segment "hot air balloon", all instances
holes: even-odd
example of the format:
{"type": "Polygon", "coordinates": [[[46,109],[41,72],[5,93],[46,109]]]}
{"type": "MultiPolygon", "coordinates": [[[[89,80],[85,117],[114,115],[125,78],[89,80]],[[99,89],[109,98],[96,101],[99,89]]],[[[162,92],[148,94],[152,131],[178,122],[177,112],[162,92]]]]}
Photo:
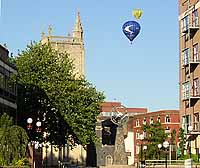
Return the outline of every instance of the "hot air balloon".
{"type": "Polygon", "coordinates": [[[141,9],[136,9],[134,10],[133,11],[133,15],[138,21],[142,15],[142,13],[143,13],[141,9]]]}
{"type": "Polygon", "coordinates": [[[137,35],[139,34],[140,30],[140,24],[138,22],[134,21],[128,21],[124,23],[122,27],[123,32],[126,36],[131,42],[132,44],[132,42],[137,35]]]}

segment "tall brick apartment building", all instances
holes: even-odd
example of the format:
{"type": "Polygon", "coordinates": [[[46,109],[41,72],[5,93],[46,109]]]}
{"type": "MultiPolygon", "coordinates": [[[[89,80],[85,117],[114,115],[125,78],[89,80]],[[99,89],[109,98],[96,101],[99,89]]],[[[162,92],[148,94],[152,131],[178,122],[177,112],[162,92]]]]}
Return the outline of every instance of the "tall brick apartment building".
{"type": "Polygon", "coordinates": [[[200,146],[199,136],[200,132],[200,120],[199,116],[200,112],[200,57],[199,53],[200,43],[199,18],[200,14],[200,0],[179,0],[179,46],[180,44],[179,52],[179,56],[180,60],[179,64],[180,84],[180,118],[181,124],[184,129],[186,134],[195,134],[195,138],[192,139],[192,153],[199,154],[198,150],[200,146]],[[188,130],[189,126],[192,126],[192,131],[188,130]]]}

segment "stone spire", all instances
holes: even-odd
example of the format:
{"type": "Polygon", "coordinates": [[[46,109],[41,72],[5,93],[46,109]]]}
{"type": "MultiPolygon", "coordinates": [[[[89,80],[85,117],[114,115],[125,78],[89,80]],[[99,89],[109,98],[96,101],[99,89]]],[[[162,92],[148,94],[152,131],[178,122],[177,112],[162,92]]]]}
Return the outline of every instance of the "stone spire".
{"type": "Polygon", "coordinates": [[[76,19],[76,21],[73,32],[73,37],[78,38],[82,40],[83,38],[83,30],[80,17],[80,12],[78,11],[76,19]]]}

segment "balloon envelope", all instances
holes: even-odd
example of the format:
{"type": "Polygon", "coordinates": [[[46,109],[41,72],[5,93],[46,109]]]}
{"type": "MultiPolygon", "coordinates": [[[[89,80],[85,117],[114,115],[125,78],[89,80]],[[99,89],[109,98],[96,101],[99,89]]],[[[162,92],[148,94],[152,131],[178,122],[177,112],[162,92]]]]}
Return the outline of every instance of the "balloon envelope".
{"type": "Polygon", "coordinates": [[[136,19],[139,20],[142,15],[142,13],[143,13],[141,9],[135,9],[134,11],[133,9],[133,14],[136,19]]]}
{"type": "Polygon", "coordinates": [[[135,37],[139,34],[140,30],[140,24],[138,22],[134,21],[128,21],[124,23],[122,27],[123,32],[130,41],[132,42],[135,37]]]}

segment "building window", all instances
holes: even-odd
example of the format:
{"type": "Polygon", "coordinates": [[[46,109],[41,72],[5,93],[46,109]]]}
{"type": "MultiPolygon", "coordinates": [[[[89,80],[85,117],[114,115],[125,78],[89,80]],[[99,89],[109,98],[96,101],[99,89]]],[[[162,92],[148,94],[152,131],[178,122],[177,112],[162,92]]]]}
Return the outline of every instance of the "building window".
{"type": "Polygon", "coordinates": [[[171,121],[171,120],[169,116],[170,115],[166,115],[165,119],[165,123],[170,123],[171,121]]]}
{"type": "Polygon", "coordinates": [[[190,50],[191,49],[187,48],[183,51],[183,65],[188,65],[189,63],[190,54],[190,50]]]}
{"type": "Polygon", "coordinates": [[[195,78],[193,82],[194,88],[194,96],[199,96],[199,81],[197,77],[196,80],[195,78]]]}
{"type": "Polygon", "coordinates": [[[188,128],[191,124],[191,115],[185,115],[187,116],[183,116],[182,119],[182,127],[185,131],[185,133],[189,133],[188,128]]]}
{"type": "Polygon", "coordinates": [[[4,88],[4,76],[1,72],[0,74],[0,87],[3,88],[4,88]]]}
{"type": "Polygon", "coordinates": [[[195,113],[194,116],[194,129],[195,131],[199,131],[200,130],[199,125],[199,113],[195,113]]]}
{"type": "Polygon", "coordinates": [[[136,122],[136,127],[139,127],[140,126],[139,119],[137,119],[136,122]]]}
{"type": "Polygon", "coordinates": [[[187,82],[183,84],[183,99],[188,99],[190,95],[190,84],[191,83],[187,82]]]}
{"type": "Polygon", "coordinates": [[[146,123],[146,118],[144,118],[143,123],[143,125],[146,125],[147,121],[146,123]]]}
{"type": "Polygon", "coordinates": [[[188,30],[189,26],[189,15],[185,16],[182,20],[182,29],[183,31],[188,30]]]}
{"type": "Polygon", "coordinates": [[[193,60],[194,62],[198,62],[199,61],[198,56],[198,43],[194,45],[193,48],[193,60]]]}
{"type": "Polygon", "coordinates": [[[140,139],[140,133],[138,132],[136,132],[136,139],[140,139]]]}
{"type": "Polygon", "coordinates": [[[136,150],[136,154],[139,154],[140,150],[140,147],[137,143],[136,150]]]}
{"type": "Polygon", "coordinates": [[[144,138],[147,138],[147,133],[145,131],[143,132],[144,138]]]}
{"type": "Polygon", "coordinates": [[[170,127],[168,127],[165,129],[165,133],[168,134],[168,137],[172,137],[171,136],[170,132],[171,133],[170,127]]]}
{"type": "Polygon", "coordinates": [[[191,26],[195,27],[198,27],[199,23],[198,22],[198,11],[196,9],[194,12],[193,10],[193,14],[192,21],[193,25],[191,26]]]}
{"type": "Polygon", "coordinates": [[[160,116],[158,116],[157,120],[160,124],[160,116]]]}
{"type": "Polygon", "coordinates": [[[153,118],[151,116],[150,120],[150,124],[153,124],[153,118]]]}

